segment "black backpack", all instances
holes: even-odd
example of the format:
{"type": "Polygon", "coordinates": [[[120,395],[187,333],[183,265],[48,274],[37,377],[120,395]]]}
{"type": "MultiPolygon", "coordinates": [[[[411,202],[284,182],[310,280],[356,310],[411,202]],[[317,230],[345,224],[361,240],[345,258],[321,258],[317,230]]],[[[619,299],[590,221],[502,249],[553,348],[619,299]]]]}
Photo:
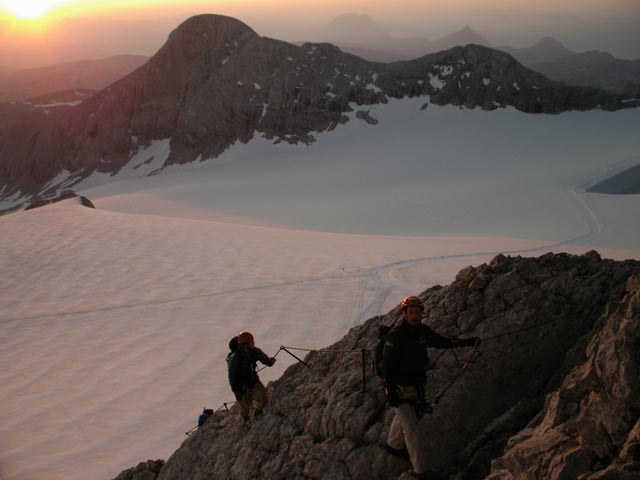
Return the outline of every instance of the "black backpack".
{"type": "Polygon", "coordinates": [[[230,340],[228,344],[230,352],[230,353],[234,353],[236,350],[238,345],[238,341],[237,336],[233,336],[230,340]]]}
{"type": "Polygon", "coordinates": [[[381,378],[384,378],[382,362],[383,364],[384,347],[386,340],[386,338],[390,332],[394,327],[392,326],[380,325],[378,328],[378,338],[375,345],[373,349],[373,368],[374,374],[381,378]]]}
{"type": "Polygon", "coordinates": [[[214,411],[211,409],[204,408],[202,413],[198,418],[198,428],[202,427],[208,418],[212,415],[213,415],[214,411]]]}
{"type": "Polygon", "coordinates": [[[226,358],[227,364],[228,364],[232,356],[235,352],[237,349],[238,345],[237,336],[233,336],[230,340],[228,344],[230,352],[228,353],[226,358]]]}

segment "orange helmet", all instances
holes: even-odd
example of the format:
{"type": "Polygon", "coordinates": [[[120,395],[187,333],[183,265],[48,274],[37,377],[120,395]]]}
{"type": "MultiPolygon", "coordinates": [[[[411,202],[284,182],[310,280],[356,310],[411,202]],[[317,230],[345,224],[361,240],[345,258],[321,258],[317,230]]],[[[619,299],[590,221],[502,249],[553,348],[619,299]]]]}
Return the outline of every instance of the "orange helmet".
{"type": "Polygon", "coordinates": [[[238,344],[246,343],[249,344],[249,347],[252,348],[255,346],[254,339],[253,335],[249,332],[245,331],[241,331],[237,336],[237,340],[238,344]]]}
{"type": "Polygon", "coordinates": [[[402,300],[401,305],[401,306],[403,310],[411,306],[419,307],[422,310],[424,310],[424,305],[422,301],[416,296],[407,296],[402,300]]]}

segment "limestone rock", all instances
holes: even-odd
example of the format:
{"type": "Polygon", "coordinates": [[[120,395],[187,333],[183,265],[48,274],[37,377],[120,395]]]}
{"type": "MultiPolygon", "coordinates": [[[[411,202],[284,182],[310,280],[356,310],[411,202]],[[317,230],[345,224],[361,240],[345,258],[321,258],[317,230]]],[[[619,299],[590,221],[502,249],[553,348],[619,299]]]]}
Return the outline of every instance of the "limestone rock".
{"type": "Polygon", "coordinates": [[[622,472],[631,471],[640,472],[638,460],[638,416],[640,412],[640,386],[638,379],[640,364],[637,353],[640,349],[640,290],[637,284],[637,277],[632,277],[626,285],[632,288],[624,298],[614,300],[608,304],[603,325],[592,337],[586,349],[584,361],[571,370],[560,387],[549,394],[540,415],[520,435],[511,438],[503,455],[493,463],[494,469],[491,479],[524,478],[574,479],[635,478],[622,472]]]}
{"type": "Polygon", "coordinates": [[[95,208],[94,204],[89,199],[84,196],[79,196],[74,191],[66,190],[55,196],[56,197],[42,198],[37,198],[29,203],[25,208],[25,210],[29,210],[41,207],[50,204],[59,202],[68,199],[72,198],[76,198],[79,204],[86,207],[91,208],[95,208]]]}
{"type": "Polygon", "coordinates": [[[360,110],[356,112],[356,117],[362,120],[371,125],[375,125],[379,123],[378,120],[370,115],[370,111],[360,110]]]}
{"type": "MultiPolygon", "coordinates": [[[[450,479],[582,479],[637,478],[640,449],[640,387],[637,381],[640,370],[640,288],[640,263],[636,261],[613,262],[591,252],[585,255],[551,254],[536,258],[498,256],[490,263],[463,270],[450,286],[431,288],[420,295],[426,306],[426,323],[447,336],[481,336],[480,349],[460,348],[455,352],[430,350],[438,365],[429,372],[428,396],[435,406],[434,412],[420,423],[431,468],[450,479]]],[[[354,479],[396,479],[411,466],[383,450],[392,414],[387,407],[380,379],[372,375],[368,356],[366,366],[366,391],[362,383],[362,349],[370,349],[376,341],[378,325],[397,322],[401,312],[397,307],[385,316],[375,317],[358,326],[330,348],[350,352],[312,352],[303,359],[313,368],[294,363],[279,380],[269,384],[270,403],[268,412],[247,428],[236,414],[216,413],[170,457],[158,476],[159,480],[197,479],[286,479],[309,478],[354,479]]]]}
{"type": "Polygon", "coordinates": [[[135,467],[122,472],[113,480],[155,480],[160,470],[164,464],[164,460],[148,460],[145,462],[141,462],[135,467]]]}

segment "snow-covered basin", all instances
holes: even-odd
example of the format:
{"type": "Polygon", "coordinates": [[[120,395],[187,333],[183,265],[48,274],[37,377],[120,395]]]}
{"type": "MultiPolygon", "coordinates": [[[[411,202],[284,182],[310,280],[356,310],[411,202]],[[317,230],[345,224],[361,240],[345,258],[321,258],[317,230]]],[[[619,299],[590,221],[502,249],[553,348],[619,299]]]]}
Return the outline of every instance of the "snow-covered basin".
{"type": "MultiPolygon", "coordinates": [[[[272,355],[282,345],[319,349],[339,339],[350,327],[397,304],[403,295],[452,281],[460,268],[487,261],[497,252],[537,255],[550,250],[582,253],[594,247],[610,258],[639,258],[639,197],[584,194],[585,185],[636,161],[640,140],[636,134],[640,111],[569,113],[557,116],[526,115],[512,110],[485,112],[430,106],[423,112],[419,101],[404,101],[366,109],[381,122],[375,127],[355,119],[333,132],[319,134],[313,146],[274,145],[263,139],[233,147],[217,161],[171,168],[153,177],[126,180],[100,185],[110,178],[94,177],[85,183],[85,193],[99,209],[84,208],[74,200],[0,217],[0,305],[0,475],[5,479],[108,479],[142,459],[166,457],[179,446],[203,406],[215,408],[232,399],[226,380],[225,354],[230,336],[245,328],[253,332],[259,346],[272,355]]],[[[281,352],[275,366],[260,373],[265,381],[278,377],[292,360],[281,352]]]]}

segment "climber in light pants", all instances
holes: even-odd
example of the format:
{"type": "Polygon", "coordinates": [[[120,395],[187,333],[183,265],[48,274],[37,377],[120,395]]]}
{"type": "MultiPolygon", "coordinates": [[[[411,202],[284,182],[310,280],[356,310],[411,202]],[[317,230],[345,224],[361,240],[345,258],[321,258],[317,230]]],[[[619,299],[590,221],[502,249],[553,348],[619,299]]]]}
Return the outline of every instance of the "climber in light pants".
{"type": "Polygon", "coordinates": [[[419,431],[418,424],[423,415],[431,412],[431,407],[425,403],[424,387],[426,382],[426,373],[429,362],[426,346],[442,349],[447,349],[465,346],[478,346],[479,338],[459,339],[451,339],[441,336],[422,323],[424,308],[423,302],[417,296],[408,296],[401,302],[403,322],[388,334],[384,345],[383,364],[383,372],[388,401],[395,409],[395,416],[389,431],[386,449],[391,454],[409,459],[413,466],[415,476],[419,479],[426,479],[427,461],[419,431]]]}

